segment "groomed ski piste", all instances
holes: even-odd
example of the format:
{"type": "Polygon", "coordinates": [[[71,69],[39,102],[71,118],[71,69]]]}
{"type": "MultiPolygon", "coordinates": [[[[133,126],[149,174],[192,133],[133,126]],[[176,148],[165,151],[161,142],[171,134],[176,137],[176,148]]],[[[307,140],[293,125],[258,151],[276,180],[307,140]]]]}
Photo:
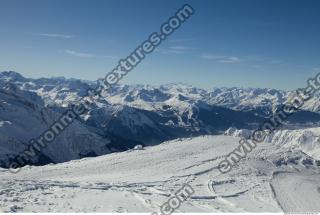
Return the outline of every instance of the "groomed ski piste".
{"type": "Polygon", "coordinates": [[[219,163],[233,150],[238,146],[240,137],[220,135],[215,136],[206,136],[168,141],[156,146],[145,147],[141,150],[133,150],[96,157],[43,166],[27,166],[22,168],[20,172],[14,174],[5,169],[0,169],[0,207],[5,212],[141,212],[145,213],[160,212],[160,207],[178,190],[185,184],[189,184],[195,191],[175,212],[264,212],[320,212],[320,170],[318,153],[309,154],[305,151],[298,148],[286,147],[282,144],[266,143],[261,143],[228,173],[222,174],[218,169],[219,163]]]}

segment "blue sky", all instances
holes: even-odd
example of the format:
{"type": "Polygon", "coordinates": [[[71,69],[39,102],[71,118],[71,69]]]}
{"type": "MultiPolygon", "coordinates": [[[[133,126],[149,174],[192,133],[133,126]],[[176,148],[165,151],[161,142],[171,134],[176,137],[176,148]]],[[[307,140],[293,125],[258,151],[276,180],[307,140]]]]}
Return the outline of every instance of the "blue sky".
{"type": "Polygon", "coordinates": [[[0,0],[0,71],[14,70],[28,77],[44,77],[61,76],[93,80],[104,76],[116,66],[118,60],[127,56],[153,32],[159,30],[160,26],[184,4],[189,3],[195,10],[195,14],[165,41],[160,46],[157,51],[147,56],[145,60],[121,81],[121,83],[159,84],[163,83],[182,82],[206,88],[217,86],[264,87],[284,89],[293,89],[305,86],[307,78],[314,76],[320,68],[320,1],[314,0],[208,0],[186,1],[175,0],[167,1],[139,0],[33,0],[24,1],[18,0],[0,0]]]}

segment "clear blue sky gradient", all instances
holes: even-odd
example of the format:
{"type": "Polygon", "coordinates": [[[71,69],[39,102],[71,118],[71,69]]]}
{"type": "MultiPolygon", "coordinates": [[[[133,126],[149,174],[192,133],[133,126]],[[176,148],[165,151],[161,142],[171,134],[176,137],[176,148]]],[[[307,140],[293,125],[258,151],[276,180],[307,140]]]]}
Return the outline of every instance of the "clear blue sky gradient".
{"type": "Polygon", "coordinates": [[[307,78],[320,72],[320,0],[212,0],[182,1],[178,0],[164,1],[142,0],[133,1],[125,0],[0,0],[0,71],[14,70],[28,77],[46,77],[61,76],[93,80],[103,77],[115,67],[119,59],[127,56],[153,32],[158,31],[162,23],[175,13],[183,4],[188,3],[195,9],[195,14],[165,41],[136,68],[121,81],[121,83],[159,84],[177,82],[189,83],[200,87],[209,88],[217,86],[264,87],[283,89],[293,89],[305,86],[307,78]]]}

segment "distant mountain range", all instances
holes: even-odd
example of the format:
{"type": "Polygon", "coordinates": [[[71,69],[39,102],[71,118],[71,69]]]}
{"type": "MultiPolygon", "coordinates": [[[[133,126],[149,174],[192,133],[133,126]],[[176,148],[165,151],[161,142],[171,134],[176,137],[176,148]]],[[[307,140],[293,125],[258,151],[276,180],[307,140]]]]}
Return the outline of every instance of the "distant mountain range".
{"type": "MultiPolygon", "coordinates": [[[[254,129],[277,109],[289,97],[292,92],[272,89],[244,88],[228,88],[224,87],[205,90],[181,83],[156,86],[142,85],[116,85],[107,91],[103,93],[104,97],[95,98],[92,110],[85,114],[44,150],[31,164],[57,163],[89,156],[95,156],[129,149],[139,144],[146,145],[154,145],[164,141],[177,138],[222,133],[230,127],[241,129],[254,129]]],[[[95,86],[94,82],[73,79],[57,78],[44,78],[36,79],[26,78],[18,73],[10,71],[0,73],[0,160],[2,165],[17,154],[25,149],[30,139],[38,136],[72,105],[87,95],[87,90],[95,86]]],[[[317,127],[320,120],[319,108],[320,100],[320,94],[317,95],[306,103],[302,110],[291,117],[285,128],[317,127]]]]}

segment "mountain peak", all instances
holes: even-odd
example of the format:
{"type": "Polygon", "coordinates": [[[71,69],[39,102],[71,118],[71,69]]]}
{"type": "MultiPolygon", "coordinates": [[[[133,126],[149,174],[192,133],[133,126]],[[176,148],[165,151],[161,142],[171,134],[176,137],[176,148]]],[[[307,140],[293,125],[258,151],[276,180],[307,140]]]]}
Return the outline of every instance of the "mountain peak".
{"type": "Polygon", "coordinates": [[[21,75],[21,74],[14,71],[2,71],[4,72],[0,72],[0,79],[12,80],[17,81],[24,81],[27,79],[21,75]]]}

